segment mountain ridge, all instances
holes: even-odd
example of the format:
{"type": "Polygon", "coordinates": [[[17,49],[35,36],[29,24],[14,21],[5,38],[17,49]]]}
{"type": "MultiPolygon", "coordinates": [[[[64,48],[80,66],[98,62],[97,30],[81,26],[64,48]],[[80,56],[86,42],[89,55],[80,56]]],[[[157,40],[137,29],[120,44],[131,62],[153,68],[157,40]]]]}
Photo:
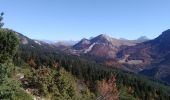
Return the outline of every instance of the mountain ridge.
{"type": "MultiPolygon", "coordinates": [[[[126,56],[124,55],[129,55],[126,59],[127,61],[136,60],[142,60],[142,63],[139,65],[142,65],[142,70],[139,70],[139,74],[140,73],[147,76],[156,78],[166,82],[170,83],[170,74],[167,72],[170,72],[170,68],[168,67],[169,65],[170,59],[169,55],[170,57],[170,29],[169,29],[165,31],[160,35],[156,38],[152,40],[150,40],[146,42],[141,43],[135,46],[129,47],[126,48],[121,51],[119,51],[118,56],[119,58],[123,58],[126,56]]],[[[139,67],[138,65],[135,67],[139,67]]],[[[124,62],[127,63],[129,62],[124,62]]]]}
{"type": "Polygon", "coordinates": [[[130,46],[135,45],[139,42],[131,40],[124,40],[113,38],[105,34],[101,34],[97,36],[90,39],[85,39],[85,38],[81,40],[76,44],[73,47],[72,45],[73,50],[75,50],[74,54],[75,53],[80,54],[87,53],[93,55],[104,57],[105,56],[109,56],[109,58],[114,58],[116,54],[116,53],[122,45],[123,46],[130,46]]]}
{"type": "MultiPolygon", "coordinates": [[[[127,44],[130,43],[134,43],[134,41],[115,39],[103,34],[90,39],[85,39],[85,38],[80,41],[72,47],[71,48],[65,47],[56,47],[55,45],[45,44],[35,40],[34,39],[33,43],[40,46],[40,43],[45,47],[43,48],[49,47],[66,52],[69,54],[77,55],[86,58],[87,60],[89,56],[91,59],[97,62],[106,64],[107,65],[115,66],[115,64],[118,68],[132,72],[139,73],[147,76],[152,77],[168,82],[170,82],[168,79],[170,75],[167,72],[168,69],[170,71],[168,66],[170,59],[170,55],[169,50],[170,52],[170,47],[168,46],[170,42],[169,40],[170,34],[170,30],[166,30],[158,37],[154,39],[139,43],[135,42],[137,44],[129,45],[127,44]],[[126,42],[126,45],[125,45],[121,42],[126,42]],[[152,75],[148,74],[152,71],[152,75]],[[163,74],[158,74],[159,72],[163,74]]],[[[21,39],[21,40],[23,44],[25,44],[30,40],[26,40],[26,38],[21,39]]],[[[30,47],[34,47],[34,45],[30,45],[30,47]]]]}

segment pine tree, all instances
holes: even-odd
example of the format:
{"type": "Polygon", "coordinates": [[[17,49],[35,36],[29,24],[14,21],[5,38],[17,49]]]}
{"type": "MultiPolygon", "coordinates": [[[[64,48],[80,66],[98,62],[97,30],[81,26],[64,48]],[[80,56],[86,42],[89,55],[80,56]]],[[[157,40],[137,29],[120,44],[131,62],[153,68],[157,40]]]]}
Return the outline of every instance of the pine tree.
{"type": "Polygon", "coordinates": [[[2,28],[4,24],[3,21],[2,23],[4,13],[2,12],[0,15],[0,28],[2,28]]]}
{"type": "MultiPolygon", "coordinates": [[[[0,29],[0,99],[13,99],[17,90],[19,89],[19,85],[18,82],[14,81],[11,76],[13,75],[14,70],[14,66],[12,62],[12,58],[13,56],[16,52],[17,48],[19,44],[18,45],[18,40],[14,32],[10,30],[0,29]]],[[[3,15],[2,13],[1,16],[3,15]]]]}

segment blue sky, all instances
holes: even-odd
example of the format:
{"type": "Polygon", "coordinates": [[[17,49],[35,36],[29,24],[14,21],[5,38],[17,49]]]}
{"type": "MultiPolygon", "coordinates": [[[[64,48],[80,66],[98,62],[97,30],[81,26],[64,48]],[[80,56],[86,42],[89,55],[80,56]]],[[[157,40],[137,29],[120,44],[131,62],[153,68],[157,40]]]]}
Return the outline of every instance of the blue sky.
{"type": "Polygon", "coordinates": [[[110,36],[117,38],[121,38],[134,39],[144,35],[150,38],[154,38],[158,36],[163,31],[170,28],[170,0],[0,0],[0,11],[3,11],[5,14],[4,19],[5,25],[4,27],[10,28],[19,32],[29,37],[34,39],[57,40],[79,40],[84,37],[88,38],[96,36],[100,34],[107,34],[110,36]]]}

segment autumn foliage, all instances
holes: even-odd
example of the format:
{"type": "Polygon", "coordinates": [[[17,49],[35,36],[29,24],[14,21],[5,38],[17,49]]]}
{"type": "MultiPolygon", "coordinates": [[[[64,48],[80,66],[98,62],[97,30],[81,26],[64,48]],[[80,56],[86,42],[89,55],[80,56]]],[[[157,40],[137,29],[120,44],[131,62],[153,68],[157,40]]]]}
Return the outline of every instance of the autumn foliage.
{"type": "Polygon", "coordinates": [[[119,94],[116,84],[116,80],[114,76],[113,76],[108,80],[103,80],[98,82],[97,85],[97,90],[100,96],[99,95],[98,100],[119,100],[119,94]]]}

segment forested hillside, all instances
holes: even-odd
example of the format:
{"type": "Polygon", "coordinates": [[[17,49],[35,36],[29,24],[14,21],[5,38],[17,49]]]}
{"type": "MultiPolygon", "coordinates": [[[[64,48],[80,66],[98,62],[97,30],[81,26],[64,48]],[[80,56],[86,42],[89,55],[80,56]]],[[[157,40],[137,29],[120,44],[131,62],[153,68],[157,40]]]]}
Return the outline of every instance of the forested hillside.
{"type": "MultiPolygon", "coordinates": [[[[69,89],[63,90],[65,91],[73,91],[73,96],[71,96],[65,92],[69,98],[74,100],[73,98],[77,97],[78,99],[86,97],[85,100],[89,100],[89,98],[93,100],[98,98],[99,100],[105,98],[112,98],[117,97],[117,99],[126,100],[134,100],[138,99],[147,100],[155,99],[158,100],[163,99],[161,100],[166,100],[170,99],[169,91],[170,92],[169,87],[158,81],[146,79],[146,78],[141,76],[126,72],[107,66],[88,61],[77,56],[65,54],[53,47],[48,46],[48,48],[42,44],[40,45],[36,43],[31,39],[27,38],[29,42],[26,44],[20,44],[19,50],[17,54],[14,59],[15,63],[21,71],[24,69],[29,70],[23,79],[21,80],[23,84],[22,84],[25,89],[29,89],[34,95],[52,98],[59,98],[61,94],[63,96],[62,92],[59,87],[61,87],[58,82],[61,77],[58,77],[64,75],[62,80],[67,80],[66,85],[60,84],[64,87],[66,86],[70,86],[73,88],[71,90],[69,89]],[[52,87],[56,87],[58,92],[56,95],[54,91],[52,87]],[[72,81],[76,86],[69,85],[72,81]],[[61,75],[60,75],[61,71],[65,72],[61,75]],[[70,76],[73,78],[68,78],[70,76]]],[[[115,100],[114,98],[109,100],[115,100]]]]}

